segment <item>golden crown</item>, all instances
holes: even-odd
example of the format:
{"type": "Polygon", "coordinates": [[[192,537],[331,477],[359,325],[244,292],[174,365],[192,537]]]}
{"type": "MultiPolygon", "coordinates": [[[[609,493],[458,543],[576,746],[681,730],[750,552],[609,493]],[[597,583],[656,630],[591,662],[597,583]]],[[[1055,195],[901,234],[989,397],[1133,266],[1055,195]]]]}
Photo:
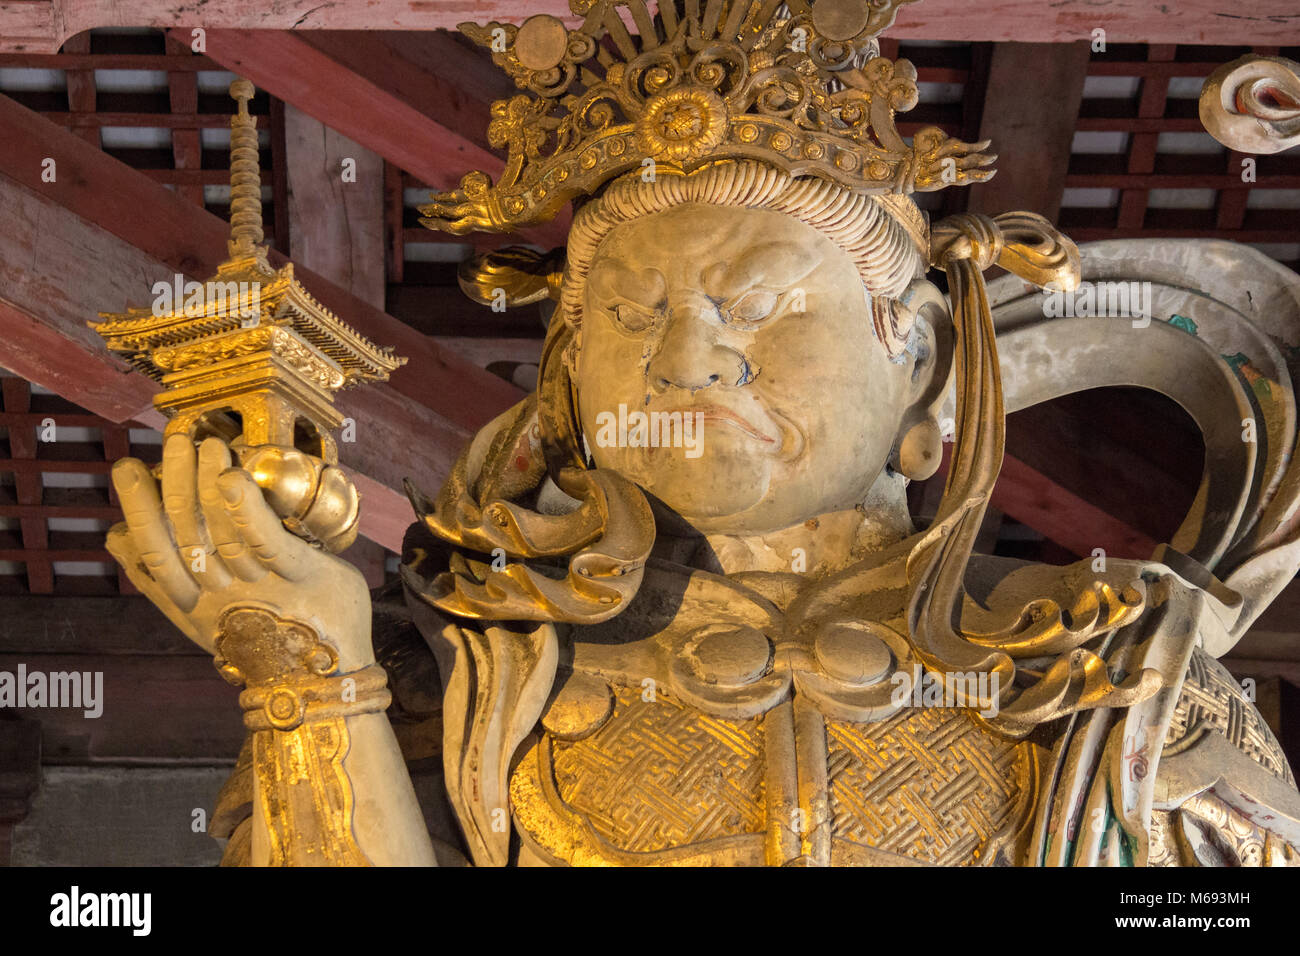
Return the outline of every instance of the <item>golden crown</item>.
{"type": "Polygon", "coordinates": [[[460,30],[488,50],[524,93],[493,103],[488,134],[491,145],[508,150],[505,170],[495,185],[482,171],[466,174],[458,190],[437,194],[421,210],[425,227],[457,234],[475,231],[508,232],[549,221],[571,200],[593,195],[614,177],[655,164],[685,172],[723,159],[756,159],[796,175],[821,177],[858,193],[897,196],[983,181],[994,175],[986,143],[963,143],[930,126],[919,131],[909,145],[897,131],[894,114],[912,109],[918,101],[917,71],[909,61],[880,57],[877,39],[907,0],[664,0],[652,16],[646,0],[569,0],[573,13],[585,19],[575,30],[550,15],[532,16],[521,25],[461,23],[460,30]]]}

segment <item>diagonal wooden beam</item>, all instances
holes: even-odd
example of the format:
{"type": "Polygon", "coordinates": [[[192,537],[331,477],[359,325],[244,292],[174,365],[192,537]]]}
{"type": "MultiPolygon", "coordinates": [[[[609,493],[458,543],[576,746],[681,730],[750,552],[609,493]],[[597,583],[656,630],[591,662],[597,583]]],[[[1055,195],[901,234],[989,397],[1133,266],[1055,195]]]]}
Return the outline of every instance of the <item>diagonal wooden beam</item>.
{"type": "MultiPolygon", "coordinates": [[[[990,498],[990,508],[1031,528],[1080,557],[1090,557],[1098,547],[1109,557],[1146,559],[1151,556],[1158,544],[1155,540],[1064,487],[1048,476],[1009,454],[1004,456],[1003,464],[990,498]]],[[[950,464],[953,445],[944,444],[942,464],[935,477],[927,481],[926,491],[941,488],[950,464]]]]}
{"type": "MultiPolygon", "coordinates": [[[[229,226],[221,219],[190,204],[147,176],[101,152],[52,122],[0,95],[0,173],[105,230],[184,275],[206,279],[226,257],[229,226]],[[55,182],[44,182],[45,159],[55,160],[55,182]]],[[[439,346],[427,336],[304,268],[296,268],[296,274],[320,302],[378,344],[392,347],[410,362],[392,375],[391,387],[454,425],[473,430],[522,397],[519,390],[439,346]]],[[[126,301],[96,302],[96,310],[122,309],[126,301]]],[[[166,276],[156,276],[139,286],[137,301],[147,296],[152,282],[166,276]]],[[[288,260],[272,250],[271,264],[281,266],[288,260]]]]}
{"type": "Polygon", "coordinates": [[[494,64],[488,52],[464,45],[447,31],[344,31],[322,30],[295,34],[353,72],[365,77],[443,126],[492,154],[502,156],[490,144],[486,133],[493,101],[509,98],[519,92],[510,78],[494,64]]]}
{"type": "Polygon", "coordinates": [[[1152,556],[1157,542],[1058,484],[1045,475],[1011,456],[1007,456],[990,499],[992,505],[1008,516],[1036,530],[1080,557],[1090,557],[1098,547],[1109,557],[1146,559],[1152,556]]]}
{"type": "MultiPolygon", "coordinates": [[[[505,164],[499,157],[421,112],[397,95],[371,81],[300,37],[288,32],[259,30],[208,30],[206,55],[226,68],[252,81],[256,86],[293,105],[346,136],[360,142],[439,189],[455,189],[463,172],[477,167],[497,176],[505,164]]],[[[168,36],[184,36],[184,31],[172,30],[168,36]]]]}
{"type": "MultiPolygon", "coordinates": [[[[486,105],[472,110],[456,106],[458,96],[474,104],[482,94],[464,95],[444,76],[429,75],[404,59],[361,38],[360,47],[368,56],[340,53],[340,38],[333,37],[316,46],[294,33],[262,30],[209,30],[207,36],[207,56],[340,133],[360,143],[439,190],[455,189],[466,172],[479,169],[497,179],[504,167],[504,160],[461,131],[468,125],[481,130],[487,122],[486,105]],[[399,89],[440,116],[442,121],[407,100],[399,89]]],[[[567,232],[566,220],[523,232],[525,236],[543,245],[562,245],[567,232]]],[[[183,31],[170,31],[171,36],[183,35],[183,31]]]]}
{"type": "MultiPolygon", "coordinates": [[[[158,386],[107,351],[100,337],[85,325],[107,296],[120,299],[153,279],[167,274],[171,267],[0,174],[0,216],[10,226],[0,234],[0,366],[51,389],[88,410],[113,421],[137,420],[160,428],[165,421],[150,405],[158,386]]],[[[413,516],[401,490],[401,479],[410,477],[423,487],[436,488],[471,434],[387,385],[343,392],[338,403],[342,413],[356,422],[356,442],[340,442],[340,455],[363,494],[362,534],[391,549],[400,550],[403,532],[413,516]]],[[[37,470],[57,470],[63,462],[42,461],[37,470]]],[[[7,462],[7,470],[17,470],[21,462],[7,462]]]]}
{"type": "MultiPolygon", "coordinates": [[[[0,364],[113,421],[139,420],[162,423],[149,404],[156,386],[107,353],[97,335],[85,325],[100,310],[115,310],[148,300],[153,283],[179,273],[189,278],[206,279],[225,256],[226,223],[4,97],[0,97],[0,216],[8,225],[0,234],[0,364]],[[43,182],[40,175],[45,157],[54,159],[55,182],[43,182]]],[[[523,396],[520,390],[437,345],[433,340],[301,268],[297,273],[317,298],[375,341],[392,345],[412,360],[385,386],[343,393],[339,405],[357,424],[357,442],[340,444],[343,461],[355,470],[359,487],[367,497],[362,533],[396,550],[411,513],[398,488],[404,476],[435,488],[473,430],[523,396]]]]}

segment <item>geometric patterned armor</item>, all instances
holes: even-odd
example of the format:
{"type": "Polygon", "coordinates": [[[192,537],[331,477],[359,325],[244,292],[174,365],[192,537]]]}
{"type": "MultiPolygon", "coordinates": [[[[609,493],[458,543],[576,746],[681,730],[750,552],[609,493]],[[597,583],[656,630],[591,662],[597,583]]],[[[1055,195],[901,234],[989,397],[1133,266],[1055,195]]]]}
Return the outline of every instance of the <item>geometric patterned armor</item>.
{"type": "MultiPolygon", "coordinates": [[[[743,720],[717,718],[658,693],[653,701],[643,700],[640,688],[618,690],[610,718],[589,737],[567,741],[547,732],[521,761],[512,778],[512,806],[540,856],[571,863],[594,862],[633,864],[721,862],[762,866],[770,819],[764,727],[771,715],[743,720]]],[[[983,728],[962,709],[910,708],[872,725],[824,719],[831,864],[879,863],[951,865],[1010,862],[1016,833],[1024,828],[1032,808],[1036,744],[1008,740],[983,728]]],[[[812,734],[821,715],[811,713],[800,730],[812,734]]]]}
{"type": "MultiPolygon", "coordinates": [[[[809,857],[791,859],[792,865],[1013,865],[1024,862],[1052,737],[1037,734],[1017,742],[986,729],[968,710],[911,706],[881,721],[862,723],[827,718],[797,697],[753,718],[735,719],[712,715],[661,688],[649,695],[639,686],[613,686],[608,711],[595,713],[583,702],[605,683],[570,673],[510,773],[510,808],[520,840],[517,865],[764,865],[770,844],[812,830],[826,834],[809,857]],[[825,801],[800,811],[799,788],[825,793],[825,801]]],[[[1151,866],[1300,865],[1300,815],[1292,771],[1275,737],[1223,665],[1195,649],[1161,749],[1148,861],[1151,866]]],[[[435,674],[428,646],[395,606],[376,601],[375,645],[396,693],[391,713],[405,746],[414,719],[424,719],[435,674]]],[[[230,838],[223,864],[245,864],[253,782],[250,763],[243,759],[219,797],[212,835],[230,838]]],[[[445,841],[455,829],[441,800],[426,800],[432,830],[445,841]]]]}

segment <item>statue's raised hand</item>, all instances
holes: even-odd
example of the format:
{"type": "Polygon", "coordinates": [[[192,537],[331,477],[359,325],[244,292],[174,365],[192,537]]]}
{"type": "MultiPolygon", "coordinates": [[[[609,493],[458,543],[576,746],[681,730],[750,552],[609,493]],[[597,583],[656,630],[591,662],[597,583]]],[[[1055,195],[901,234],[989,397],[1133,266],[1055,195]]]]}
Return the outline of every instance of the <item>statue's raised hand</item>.
{"type": "Polygon", "coordinates": [[[206,439],[197,449],[189,437],[175,434],[164,445],[161,490],[145,463],[129,457],[115,464],[112,476],[126,520],[110,529],[106,546],[134,584],[192,641],[215,654],[220,616],[231,607],[260,607],[281,617],[309,625],[336,647],[343,672],[371,664],[369,593],[362,575],[350,564],[303,538],[313,535],[338,551],[354,533],[355,521],[340,512],[356,506],[356,496],[343,473],[292,449],[258,448],[244,455],[244,467],[234,466],[229,446],[215,438],[206,439]],[[327,504],[304,515],[292,513],[305,483],[313,483],[327,504]],[[286,529],[283,517],[303,536],[286,529]]]}

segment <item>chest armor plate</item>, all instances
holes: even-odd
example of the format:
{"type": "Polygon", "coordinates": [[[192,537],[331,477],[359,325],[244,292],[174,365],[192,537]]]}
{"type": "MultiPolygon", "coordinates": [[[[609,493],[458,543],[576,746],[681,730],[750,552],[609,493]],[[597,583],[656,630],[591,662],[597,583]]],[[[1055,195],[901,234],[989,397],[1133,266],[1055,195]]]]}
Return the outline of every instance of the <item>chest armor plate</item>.
{"type": "Polygon", "coordinates": [[[716,717],[661,691],[649,695],[637,686],[613,689],[603,719],[570,721],[553,709],[544,729],[517,766],[511,778],[511,804],[526,850],[544,862],[579,865],[969,865],[1013,862],[1032,814],[1039,755],[1033,743],[1010,741],[983,728],[965,709],[908,708],[874,724],[828,719],[799,696],[753,718],[716,717]]]}

